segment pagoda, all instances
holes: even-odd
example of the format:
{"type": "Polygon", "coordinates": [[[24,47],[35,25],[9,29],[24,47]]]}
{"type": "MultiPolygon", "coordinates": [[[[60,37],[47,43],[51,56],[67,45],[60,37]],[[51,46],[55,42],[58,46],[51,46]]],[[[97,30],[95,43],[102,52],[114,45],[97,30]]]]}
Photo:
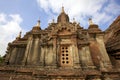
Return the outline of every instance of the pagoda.
{"type": "MultiPolygon", "coordinates": [[[[75,21],[71,22],[70,22],[68,14],[64,11],[64,7],[62,7],[62,9],[60,13],[57,18],[57,22],[53,21],[53,22],[49,24],[47,28],[43,30],[41,28],[40,21],[39,19],[37,25],[33,26],[33,28],[22,37],[21,36],[21,31],[19,34],[13,42],[8,43],[6,54],[4,57],[4,61],[2,65],[1,63],[0,70],[0,80],[119,80],[120,78],[120,67],[116,67],[112,64],[115,62],[111,60],[110,56],[107,52],[106,47],[104,42],[105,32],[102,31],[97,24],[93,24],[92,19],[89,19],[89,25],[88,29],[84,29],[84,28],[80,26],[80,24],[75,21]]],[[[107,42],[106,45],[108,45],[107,42]]]]}

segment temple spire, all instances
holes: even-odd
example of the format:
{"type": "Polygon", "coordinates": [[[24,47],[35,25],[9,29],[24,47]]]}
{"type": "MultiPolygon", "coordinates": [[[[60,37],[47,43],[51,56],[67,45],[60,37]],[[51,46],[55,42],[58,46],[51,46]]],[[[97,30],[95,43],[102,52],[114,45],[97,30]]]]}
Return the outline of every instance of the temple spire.
{"type": "Polygon", "coordinates": [[[94,24],[91,18],[89,18],[89,25],[93,25],[94,24]]]}
{"type": "Polygon", "coordinates": [[[57,19],[57,22],[64,23],[69,22],[69,16],[65,13],[64,8],[62,5],[62,9],[60,10],[62,10],[57,19]]]}
{"type": "Polygon", "coordinates": [[[39,19],[36,25],[38,27],[40,27],[40,19],[39,19]]]}
{"type": "Polygon", "coordinates": [[[21,37],[22,32],[20,30],[18,37],[17,35],[16,39],[20,39],[21,37]]]}
{"type": "Polygon", "coordinates": [[[64,7],[62,5],[62,13],[64,13],[64,7]]]}
{"type": "Polygon", "coordinates": [[[20,30],[18,37],[21,38],[21,36],[22,32],[20,30]]]}
{"type": "Polygon", "coordinates": [[[32,29],[33,33],[34,32],[41,30],[40,23],[40,18],[37,22],[37,23],[32,29]]]}

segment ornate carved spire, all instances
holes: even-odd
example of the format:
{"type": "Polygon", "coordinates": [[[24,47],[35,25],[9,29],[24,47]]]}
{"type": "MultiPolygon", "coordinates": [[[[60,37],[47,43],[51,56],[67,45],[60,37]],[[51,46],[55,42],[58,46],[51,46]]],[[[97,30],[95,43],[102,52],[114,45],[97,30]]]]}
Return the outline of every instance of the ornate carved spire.
{"type": "Polygon", "coordinates": [[[60,21],[60,23],[64,23],[69,22],[69,16],[65,13],[64,8],[62,5],[62,11],[59,15],[57,19],[58,24],[60,21]]]}
{"type": "Polygon", "coordinates": [[[21,36],[22,32],[20,30],[19,35],[18,37],[21,38],[21,36]]]}
{"type": "Polygon", "coordinates": [[[35,25],[38,27],[40,27],[40,20],[37,21],[39,22],[35,25]]]}
{"type": "Polygon", "coordinates": [[[94,24],[91,18],[89,18],[89,25],[93,25],[94,24]]]}
{"type": "Polygon", "coordinates": [[[22,32],[20,30],[18,37],[17,35],[16,39],[20,39],[21,37],[22,32]]]}
{"type": "Polygon", "coordinates": [[[40,18],[37,23],[32,29],[33,33],[34,32],[41,30],[40,25],[40,18]]]}
{"type": "Polygon", "coordinates": [[[62,13],[66,12],[64,11],[64,7],[62,5],[62,13]]]}

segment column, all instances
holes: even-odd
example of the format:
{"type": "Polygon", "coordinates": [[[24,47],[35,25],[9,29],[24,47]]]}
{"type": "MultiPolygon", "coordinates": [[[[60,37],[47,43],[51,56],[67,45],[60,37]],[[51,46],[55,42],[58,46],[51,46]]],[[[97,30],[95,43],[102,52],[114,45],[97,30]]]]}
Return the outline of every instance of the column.
{"type": "Polygon", "coordinates": [[[53,59],[54,57],[53,62],[54,60],[53,65],[57,67],[59,64],[58,65],[59,60],[59,56],[57,55],[59,55],[57,49],[58,51],[57,46],[57,36],[54,36],[53,39],[53,59]]]}
{"type": "Polygon", "coordinates": [[[80,68],[80,63],[79,59],[78,50],[77,44],[75,44],[72,46],[72,50],[73,60],[73,64],[74,68],[80,68]]]}
{"type": "Polygon", "coordinates": [[[89,68],[95,68],[94,64],[93,63],[90,51],[89,46],[90,45],[86,45],[85,49],[86,61],[87,64],[89,68]]]}
{"type": "Polygon", "coordinates": [[[81,68],[79,58],[78,51],[77,40],[77,36],[78,35],[74,34],[72,36],[72,42],[73,40],[72,46],[72,50],[73,60],[73,64],[74,68],[81,68]]]}
{"type": "Polygon", "coordinates": [[[103,62],[105,67],[108,69],[110,69],[112,67],[109,57],[107,53],[103,39],[103,35],[101,34],[97,34],[96,38],[98,45],[99,43],[99,48],[101,53],[101,57],[103,58],[101,58],[103,62]]]}
{"type": "MultiPolygon", "coordinates": [[[[28,57],[31,51],[33,39],[32,40],[32,36],[31,35],[28,39],[27,46],[26,48],[24,57],[22,61],[22,65],[26,65],[28,57]]],[[[29,62],[29,61],[28,60],[28,62],[29,62]]]]}
{"type": "Polygon", "coordinates": [[[9,61],[10,64],[14,64],[16,60],[17,50],[18,50],[17,47],[14,47],[11,53],[10,52],[11,55],[9,61]]]}
{"type": "Polygon", "coordinates": [[[38,65],[43,66],[44,66],[45,62],[45,47],[43,46],[41,46],[40,57],[40,62],[39,60],[40,64],[38,65]]]}
{"type": "Polygon", "coordinates": [[[38,63],[39,57],[39,49],[40,51],[39,44],[39,38],[37,37],[34,42],[34,43],[33,47],[34,46],[33,50],[32,63],[35,64],[40,64],[38,63]]]}
{"type": "Polygon", "coordinates": [[[79,54],[80,55],[81,65],[83,69],[87,68],[86,56],[85,53],[86,55],[85,51],[85,47],[82,47],[79,54]]]}

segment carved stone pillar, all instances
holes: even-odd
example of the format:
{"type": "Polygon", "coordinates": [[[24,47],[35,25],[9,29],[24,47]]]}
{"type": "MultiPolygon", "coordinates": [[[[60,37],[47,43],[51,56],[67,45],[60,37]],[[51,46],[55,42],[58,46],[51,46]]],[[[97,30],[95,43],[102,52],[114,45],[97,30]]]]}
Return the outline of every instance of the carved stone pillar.
{"type": "Polygon", "coordinates": [[[80,51],[79,49],[79,53],[81,64],[83,69],[86,69],[91,68],[91,69],[95,68],[95,67],[92,60],[90,53],[89,46],[82,46],[80,51]]]}
{"type": "Polygon", "coordinates": [[[86,66],[85,62],[86,64],[85,60],[84,51],[84,47],[81,47],[79,50],[79,57],[82,69],[83,68],[87,67],[86,66]]]}
{"type": "Polygon", "coordinates": [[[9,61],[10,64],[14,64],[16,60],[17,50],[18,50],[17,47],[14,47],[11,53],[11,55],[9,61]]]}
{"type": "Polygon", "coordinates": [[[73,66],[76,68],[81,68],[79,58],[78,51],[77,40],[77,36],[78,35],[74,34],[72,36],[72,43],[73,41],[72,45],[72,49],[73,61],[73,66]]]}
{"type": "Polygon", "coordinates": [[[54,60],[53,64],[54,66],[58,66],[59,58],[58,57],[57,44],[57,36],[54,36],[53,39],[53,56],[54,60]]]}
{"type": "Polygon", "coordinates": [[[43,46],[41,46],[40,57],[39,55],[40,59],[39,63],[40,61],[40,64],[38,65],[43,66],[45,65],[45,47],[43,46]]]}
{"type": "Polygon", "coordinates": [[[106,50],[103,38],[103,34],[97,34],[96,39],[99,46],[99,47],[101,54],[102,60],[104,64],[104,66],[108,69],[110,69],[112,66],[108,55],[106,50]]]}
{"type": "Polygon", "coordinates": [[[52,69],[55,65],[55,61],[54,58],[53,54],[54,56],[53,50],[53,46],[49,45],[50,46],[46,46],[45,59],[46,68],[47,67],[51,67],[52,69]]]}
{"type": "Polygon", "coordinates": [[[93,63],[90,51],[89,46],[90,45],[86,45],[85,48],[86,61],[86,63],[87,63],[89,68],[95,68],[94,64],[93,63]]]}
{"type": "Polygon", "coordinates": [[[20,48],[18,48],[16,57],[15,64],[20,64],[20,60],[21,62],[20,57],[22,54],[21,52],[23,50],[20,48]]]}
{"type": "Polygon", "coordinates": [[[57,51],[56,55],[53,56],[55,57],[57,61],[55,61],[57,66],[60,66],[60,47],[61,49],[60,41],[58,41],[57,46],[57,51]]]}
{"type": "Polygon", "coordinates": [[[34,44],[33,47],[34,45],[33,52],[32,63],[37,65],[38,64],[39,56],[39,49],[40,51],[39,44],[39,38],[38,37],[34,40],[34,44]]]}
{"type": "Polygon", "coordinates": [[[31,35],[28,39],[27,47],[26,48],[24,57],[22,63],[22,65],[26,65],[26,63],[30,61],[26,61],[28,60],[28,57],[31,51],[33,39],[32,40],[32,36],[31,35]]]}
{"type": "Polygon", "coordinates": [[[9,62],[11,54],[12,48],[8,47],[10,46],[8,45],[6,53],[7,53],[6,57],[5,58],[5,64],[9,64],[9,62]]]}

